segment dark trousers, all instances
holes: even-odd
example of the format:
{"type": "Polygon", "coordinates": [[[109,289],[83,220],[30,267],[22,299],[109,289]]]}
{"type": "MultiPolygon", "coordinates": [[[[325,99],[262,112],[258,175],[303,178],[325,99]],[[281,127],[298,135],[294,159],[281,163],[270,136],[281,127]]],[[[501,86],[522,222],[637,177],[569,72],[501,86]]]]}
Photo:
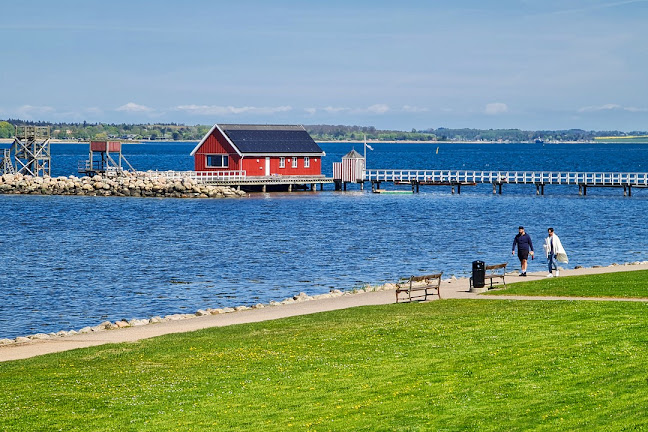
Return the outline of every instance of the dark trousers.
{"type": "Polygon", "coordinates": [[[558,270],[557,265],[556,259],[556,255],[549,252],[547,262],[548,260],[548,269],[549,273],[552,273],[553,269],[558,270]]]}

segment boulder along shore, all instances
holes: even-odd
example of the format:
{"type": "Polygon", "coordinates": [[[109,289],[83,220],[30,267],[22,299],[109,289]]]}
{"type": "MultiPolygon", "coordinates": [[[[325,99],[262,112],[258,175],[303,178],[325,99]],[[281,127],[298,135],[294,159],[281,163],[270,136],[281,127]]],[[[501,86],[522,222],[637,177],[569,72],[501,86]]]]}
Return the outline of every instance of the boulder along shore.
{"type": "Polygon", "coordinates": [[[106,177],[98,175],[92,177],[86,176],[81,177],[71,176],[50,177],[48,176],[40,177],[18,174],[5,174],[0,177],[0,194],[68,195],[89,196],[114,196],[188,198],[217,198],[246,196],[245,192],[225,186],[219,186],[200,184],[190,178],[176,179],[170,179],[145,173],[126,173],[122,175],[113,177],[106,177]]]}

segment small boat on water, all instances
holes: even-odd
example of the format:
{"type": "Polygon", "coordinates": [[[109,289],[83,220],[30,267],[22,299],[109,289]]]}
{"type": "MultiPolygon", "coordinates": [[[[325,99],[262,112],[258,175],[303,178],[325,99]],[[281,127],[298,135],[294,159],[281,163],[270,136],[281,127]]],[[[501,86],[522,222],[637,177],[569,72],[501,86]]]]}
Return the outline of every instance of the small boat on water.
{"type": "Polygon", "coordinates": [[[402,190],[389,190],[377,189],[373,191],[374,193],[385,194],[413,194],[413,192],[412,191],[402,190]]]}

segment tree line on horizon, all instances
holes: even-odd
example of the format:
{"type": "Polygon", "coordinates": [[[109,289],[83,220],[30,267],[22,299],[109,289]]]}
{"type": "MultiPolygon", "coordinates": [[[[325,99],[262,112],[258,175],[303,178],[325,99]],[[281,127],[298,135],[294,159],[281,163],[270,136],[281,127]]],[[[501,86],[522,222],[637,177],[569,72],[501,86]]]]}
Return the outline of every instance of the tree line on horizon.
{"type": "MultiPolygon", "coordinates": [[[[362,141],[365,135],[368,140],[389,141],[497,141],[524,142],[537,140],[548,141],[589,141],[599,137],[648,135],[647,131],[587,131],[582,129],[529,131],[517,129],[432,128],[421,130],[402,131],[396,130],[379,130],[372,126],[322,125],[303,125],[315,141],[362,141]]],[[[14,119],[0,120],[0,138],[14,138],[15,126],[49,126],[51,137],[56,139],[81,141],[114,139],[119,140],[151,140],[198,141],[212,128],[207,125],[187,125],[174,123],[160,124],[118,124],[79,122],[75,123],[60,123],[14,119]]]]}

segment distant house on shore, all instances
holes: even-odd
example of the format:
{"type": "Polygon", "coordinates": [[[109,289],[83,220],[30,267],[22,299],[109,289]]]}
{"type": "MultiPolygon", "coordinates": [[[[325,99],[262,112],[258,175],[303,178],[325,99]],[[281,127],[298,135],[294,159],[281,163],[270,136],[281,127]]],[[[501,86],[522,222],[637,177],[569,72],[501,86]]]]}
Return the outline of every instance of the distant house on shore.
{"type": "Polygon", "coordinates": [[[193,150],[191,154],[194,158],[195,171],[227,171],[244,170],[247,176],[271,176],[275,175],[294,176],[306,176],[321,175],[321,158],[326,154],[301,125],[254,125],[232,124],[215,124],[193,150]]]}

